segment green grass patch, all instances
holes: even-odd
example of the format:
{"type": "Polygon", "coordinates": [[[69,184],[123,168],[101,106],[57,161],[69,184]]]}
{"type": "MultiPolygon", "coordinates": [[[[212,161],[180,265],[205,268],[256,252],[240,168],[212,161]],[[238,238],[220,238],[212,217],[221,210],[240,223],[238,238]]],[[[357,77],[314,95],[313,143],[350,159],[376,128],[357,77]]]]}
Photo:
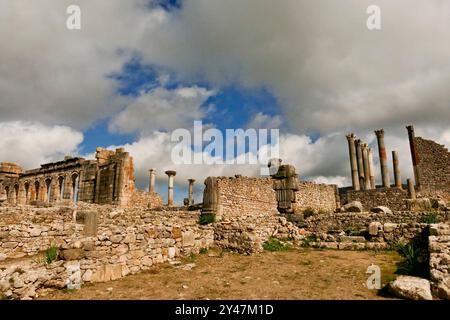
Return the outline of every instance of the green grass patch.
{"type": "Polygon", "coordinates": [[[316,215],[316,213],[314,209],[310,208],[306,208],[303,212],[303,216],[305,220],[306,219],[312,216],[316,215]]]}
{"type": "Polygon", "coordinates": [[[289,246],[281,242],[276,238],[272,237],[262,245],[264,250],[273,252],[280,251],[285,251],[289,249],[289,246]]]}
{"type": "Polygon", "coordinates": [[[435,212],[431,212],[423,219],[424,223],[431,224],[435,224],[439,222],[439,218],[437,213],[435,212]]]}
{"type": "Polygon", "coordinates": [[[213,214],[204,214],[200,215],[198,223],[201,225],[207,225],[215,222],[215,215],[213,214]]]}
{"type": "Polygon", "coordinates": [[[58,260],[59,256],[59,248],[55,245],[53,245],[45,251],[45,258],[47,263],[49,264],[53,262],[58,260]]]}

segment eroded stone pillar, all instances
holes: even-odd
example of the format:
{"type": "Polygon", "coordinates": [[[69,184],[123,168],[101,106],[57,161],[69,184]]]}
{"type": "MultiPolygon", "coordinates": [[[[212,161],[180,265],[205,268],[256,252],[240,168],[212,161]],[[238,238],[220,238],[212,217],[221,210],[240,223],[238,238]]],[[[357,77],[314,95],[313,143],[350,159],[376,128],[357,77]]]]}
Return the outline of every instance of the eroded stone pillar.
{"type": "Polygon", "coordinates": [[[372,148],[368,148],[368,159],[369,163],[370,179],[370,183],[371,189],[375,189],[376,188],[375,183],[375,175],[373,161],[373,150],[372,148]]]}
{"type": "Polygon", "coordinates": [[[155,175],[156,169],[152,168],[149,171],[149,193],[154,193],[155,191],[155,175]]]}
{"type": "Polygon", "coordinates": [[[355,144],[355,135],[352,133],[346,135],[348,141],[349,151],[349,155],[351,171],[352,181],[352,185],[354,190],[359,191],[360,189],[359,179],[358,175],[357,156],[355,144]]]}
{"type": "Polygon", "coordinates": [[[387,188],[390,187],[390,183],[388,167],[387,162],[387,157],[384,139],[384,129],[380,129],[375,131],[375,133],[377,137],[379,152],[379,158],[381,170],[382,182],[382,186],[387,188]]]}
{"type": "Polygon", "coordinates": [[[362,144],[361,140],[357,139],[356,141],[355,139],[355,143],[357,158],[358,176],[359,180],[360,188],[364,190],[365,189],[364,178],[364,167],[363,160],[361,142],[362,144]]]}
{"type": "Polygon", "coordinates": [[[188,204],[191,205],[193,204],[193,188],[195,180],[196,179],[188,179],[189,184],[188,191],[188,204]]]}
{"type": "Polygon", "coordinates": [[[420,168],[419,170],[420,159],[417,150],[415,142],[415,138],[414,127],[410,125],[405,128],[407,128],[410,147],[411,155],[413,166],[414,172],[415,184],[420,191],[420,168]]]}
{"type": "Polygon", "coordinates": [[[168,175],[168,201],[167,205],[169,206],[173,206],[173,194],[174,196],[173,188],[173,184],[174,178],[172,178],[176,175],[176,171],[170,170],[164,172],[168,175]]]}
{"type": "Polygon", "coordinates": [[[414,185],[412,180],[411,179],[407,179],[408,191],[408,195],[409,199],[416,199],[416,195],[414,185]]]}
{"type": "Polygon", "coordinates": [[[392,151],[392,157],[393,161],[394,173],[395,187],[400,188],[402,188],[402,185],[400,171],[398,155],[398,152],[396,151],[392,151]]]}
{"type": "Polygon", "coordinates": [[[371,189],[370,178],[369,160],[368,155],[368,147],[365,143],[361,145],[362,151],[363,160],[364,176],[364,189],[367,190],[371,189]]]}

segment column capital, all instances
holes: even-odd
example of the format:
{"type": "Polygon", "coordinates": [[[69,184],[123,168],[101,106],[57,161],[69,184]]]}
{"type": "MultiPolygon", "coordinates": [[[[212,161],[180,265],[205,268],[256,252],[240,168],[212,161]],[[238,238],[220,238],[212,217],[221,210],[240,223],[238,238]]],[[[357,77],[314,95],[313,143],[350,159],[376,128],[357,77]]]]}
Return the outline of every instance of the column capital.
{"type": "Polygon", "coordinates": [[[170,177],[171,176],[175,176],[176,175],[176,171],[172,170],[169,170],[165,171],[165,174],[169,176],[170,177]]]}
{"type": "Polygon", "coordinates": [[[356,137],[354,133],[350,133],[345,135],[347,136],[346,137],[348,141],[354,141],[356,137]]]}
{"type": "Polygon", "coordinates": [[[155,168],[151,168],[150,167],[149,172],[154,172],[157,170],[155,168]]]}
{"type": "Polygon", "coordinates": [[[197,180],[193,179],[188,179],[189,184],[190,183],[193,183],[197,180]]]}
{"type": "Polygon", "coordinates": [[[414,127],[413,125],[409,125],[407,126],[406,127],[406,128],[408,132],[409,133],[413,135],[414,135],[414,127]]]}
{"type": "Polygon", "coordinates": [[[374,131],[377,137],[383,137],[384,135],[384,129],[379,129],[374,131]]]}

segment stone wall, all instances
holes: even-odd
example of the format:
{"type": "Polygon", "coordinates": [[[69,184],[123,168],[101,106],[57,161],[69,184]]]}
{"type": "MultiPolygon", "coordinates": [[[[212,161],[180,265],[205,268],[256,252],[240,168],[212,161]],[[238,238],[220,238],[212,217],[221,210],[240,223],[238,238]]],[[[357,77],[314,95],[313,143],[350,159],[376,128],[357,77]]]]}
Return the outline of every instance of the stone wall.
{"type": "MultiPolygon", "coordinates": [[[[277,209],[277,201],[274,189],[274,180],[270,178],[228,177],[215,178],[217,189],[218,201],[215,230],[215,239],[218,246],[244,253],[253,253],[261,250],[264,242],[274,235],[285,237],[295,238],[299,236],[297,228],[280,215],[277,209]]],[[[334,212],[336,205],[335,186],[300,181],[296,196],[295,209],[302,211],[308,207],[318,211],[327,212],[334,212]]]]}
{"type": "Polygon", "coordinates": [[[70,209],[44,208],[0,208],[0,234],[1,238],[0,259],[0,293],[8,297],[15,298],[34,297],[39,290],[48,287],[65,288],[69,270],[71,265],[79,265],[82,282],[101,282],[115,279],[149,269],[152,265],[174,260],[191,253],[198,253],[201,248],[209,248],[213,243],[214,232],[212,226],[202,226],[198,225],[199,212],[185,211],[163,211],[113,208],[108,206],[85,205],[75,213],[70,209]],[[60,248],[61,255],[66,261],[57,261],[47,265],[38,259],[36,254],[48,249],[52,244],[60,248]],[[89,221],[88,217],[96,217],[89,221]],[[17,260],[11,258],[22,258],[17,260]]]}
{"type": "Polygon", "coordinates": [[[18,165],[7,163],[0,163],[0,202],[7,202],[11,205],[18,205],[40,203],[73,203],[79,201],[102,204],[112,204],[122,206],[130,205],[132,196],[135,190],[133,160],[129,154],[120,148],[113,151],[97,148],[96,160],[87,160],[83,158],[77,158],[67,157],[62,161],[44,164],[40,168],[24,171],[18,165]]]}
{"type": "Polygon", "coordinates": [[[399,188],[391,187],[393,188],[380,188],[368,190],[363,190],[357,191],[353,190],[349,190],[344,194],[341,195],[341,204],[349,203],[353,201],[359,201],[363,205],[364,209],[369,210],[374,207],[379,206],[386,206],[392,210],[399,211],[407,209],[406,200],[408,197],[407,191],[399,188]]]}
{"type": "Polygon", "coordinates": [[[314,210],[317,212],[334,212],[337,207],[337,186],[335,185],[319,184],[311,182],[301,181],[298,184],[299,189],[296,193],[296,200],[293,205],[294,211],[300,213],[309,208],[314,210]]]}
{"type": "MultiPolygon", "coordinates": [[[[325,232],[323,233],[333,232],[338,233],[342,231],[345,231],[351,228],[356,229],[367,229],[370,223],[375,222],[379,222],[382,224],[388,223],[401,224],[415,224],[426,223],[430,216],[431,212],[421,212],[399,211],[401,212],[389,213],[376,213],[368,212],[356,213],[350,212],[326,214],[318,214],[308,218],[299,226],[313,232],[325,232]]],[[[450,220],[450,213],[446,211],[435,212],[437,221],[444,222],[450,220]]]]}
{"type": "Polygon", "coordinates": [[[418,154],[419,160],[418,169],[419,167],[419,177],[420,193],[424,196],[440,196],[447,200],[450,200],[450,154],[445,147],[431,140],[427,140],[416,136],[414,139],[415,146],[418,154]]]}
{"type": "Polygon", "coordinates": [[[439,297],[445,299],[450,299],[450,227],[449,222],[445,224],[432,225],[430,228],[429,245],[429,250],[430,256],[429,260],[430,268],[430,274],[434,290],[439,297]]]}

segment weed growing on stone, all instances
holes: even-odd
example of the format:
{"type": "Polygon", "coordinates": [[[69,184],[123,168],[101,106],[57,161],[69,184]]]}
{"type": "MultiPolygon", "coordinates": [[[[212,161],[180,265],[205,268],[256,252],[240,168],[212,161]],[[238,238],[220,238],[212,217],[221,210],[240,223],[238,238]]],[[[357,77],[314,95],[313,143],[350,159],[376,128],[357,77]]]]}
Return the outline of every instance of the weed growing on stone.
{"type": "Polygon", "coordinates": [[[59,250],[57,246],[55,245],[53,245],[45,251],[46,262],[49,264],[57,260],[58,260],[59,252],[59,250]]]}
{"type": "Polygon", "coordinates": [[[215,215],[213,214],[203,214],[199,216],[199,221],[198,221],[200,225],[205,225],[210,224],[215,222],[215,215]]]}
{"type": "Polygon", "coordinates": [[[306,219],[310,217],[315,215],[316,213],[313,208],[308,208],[303,211],[303,215],[304,219],[306,219]]]}
{"type": "Polygon", "coordinates": [[[436,212],[430,212],[424,219],[424,223],[431,224],[435,224],[439,222],[438,216],[436,212]]]}
{"type": "Polygon", "coordinates": [[[289,246],[285,244],[284,244],[277,239],[273,237],[272,237],[267,241],[263,244],[263,246],[264,250],[271,251],[271,252],[280,251],[285,251],[289,249],[289,246]]]}

